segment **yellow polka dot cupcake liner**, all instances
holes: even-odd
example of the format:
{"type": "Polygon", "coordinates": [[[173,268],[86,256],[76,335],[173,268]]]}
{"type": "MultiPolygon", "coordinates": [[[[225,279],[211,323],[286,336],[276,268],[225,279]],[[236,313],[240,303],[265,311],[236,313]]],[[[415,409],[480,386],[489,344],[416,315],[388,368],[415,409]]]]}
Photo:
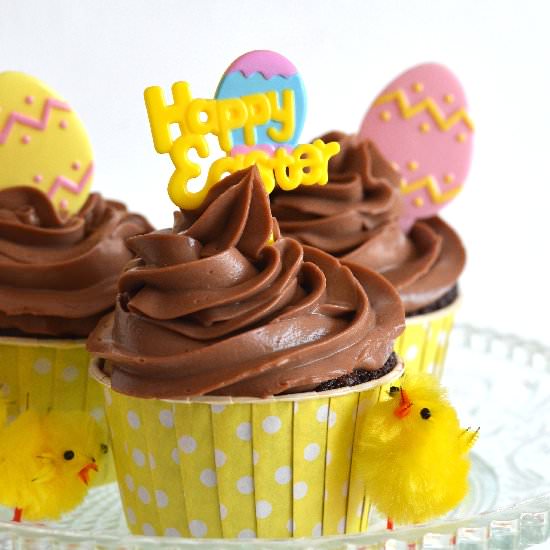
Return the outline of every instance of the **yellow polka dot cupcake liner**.
{"type": "Polygon", "coordinates": [[[460,306],[461,299],[457,298],[453,303],[446,307],[436,311],[407,318],[405,330],[395,342],[394,349],[403,359],[407,367],[407,372],[424,372],[431,373],[439,379],[442,377],[450,336],[454,323],[455,314],[460,306]]]}
{"type": "MultiPolygon", "coordinates": [[[[25,410],[32,409],[43,413],[53,410],[86,410],[107,431],[103,402],[103,393],[100,385],[89,377],[88,371],[91,358],[86,349],[84,340],[64,340],[0,337],[0,397],[6,401],[7,407],[8,421],[12,420],[25,410]]],[[[94,485],[115,481],[114,465],[111,457],[94,477],[94,485]]]]}
{"type": "Polygon", "coordinates": [[[359,533],[367,529],[370,506],[365,494],[356,452],[361,422],[367,421],[368,405],[386,397],[389,383],[403,375],[403,367],[400,361],[392,372],[378,380],[356,386],[319,393],[313,392],[262,399],[251,398],[201,397],[185,400],[146,399],[127,396],[112,390],[109,377],[94,362],[91,374],[105,385],[106,414],[111,431],[120,492],[129,529],[135,534],[207,538],[284,538],[359,533]]]}

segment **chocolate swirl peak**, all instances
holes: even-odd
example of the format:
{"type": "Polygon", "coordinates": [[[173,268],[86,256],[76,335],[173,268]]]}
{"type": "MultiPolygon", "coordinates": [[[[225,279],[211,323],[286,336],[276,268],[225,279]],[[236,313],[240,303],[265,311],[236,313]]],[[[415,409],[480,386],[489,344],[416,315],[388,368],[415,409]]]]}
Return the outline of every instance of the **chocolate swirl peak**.
{"type": "Polygon", "coordinates": [[[14,187],[0,191],[0,333],[11,335],[33,335],[63,337],[83,337],[88,335],[99,319],[113,307],[116,294],[116,283],[121,271],[132,255],[125,245],[126,238],[152,229],[143,217],[129,213],[121,203],[104,200],[99,194],[92,194],[78,214],[67,219],[61,218],[46,195],[32,187],[14,187]]]}
{"type": "Polygon", "coordinates": [[[138,257],[128,267],[119,282],[120,296],[114,314],[103,319],[88,341],[89,351],[108,360],[112,366],[111,381],[114,389],[123,393],[145,397],[174,398],[207,394],[263,397],[283,393],[310,390],[324,381],[335,378],[356,368],[379,369],[391,352],[393,340],[403,329],[403,311],[397,294],[385,280],[373,272],[358,267],[356,279],[350,270],[325,253],[299,244],[295,239],[280,238],[269,208],[269,201],[257,170],[253,167],[227,177],[214,187],[200,210],[176,214],[173,228],[130,239],[129,245],[138,257]]]}
{"type": "Polygon", "coordinates": [[[465,262],[465,251],[457,234],[438,217],[417,222],[408,233],[404,233],[399,224],[399,216],[402,203],[399,188],[399,175],[382,156],[373,143],[337,132],[324,135],[323,140],[340,141],[342,151],[329,161],[329,182],[324,186],[301,187],[291,192],[278,191],[272,195],[272,211],[278,221],[283,236],[293,237],[304,244],[315,246],[337,257],[344,263],[365,266],[382,274],[398,289],[407,312],[413,312],[437,301],[455,286],[465,262]]]}

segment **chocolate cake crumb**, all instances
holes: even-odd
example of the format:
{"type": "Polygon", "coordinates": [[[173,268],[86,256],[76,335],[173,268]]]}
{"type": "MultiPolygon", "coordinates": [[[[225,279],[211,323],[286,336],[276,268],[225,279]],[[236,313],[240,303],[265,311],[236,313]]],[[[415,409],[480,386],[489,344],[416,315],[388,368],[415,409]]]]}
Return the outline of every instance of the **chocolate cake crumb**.
{"type": "Polygon", "coordinates": [[[351,372],[334,379],[325,381],[314,389],[318,392],[353,386],[374,380],[380,378],[393,370],[393,368],[397,365],[398,361],[396,353],[392,352],[382,367],[375,370],[355,369],[351,372]]]}
{"type": "Polygon", "coordinates": [[[458,296],[458,286],[456,285],[436,301],[424,307],[411,312],[406,312],[406,317],[410,317],[414,316],[428,313],[436,311],[442,309],[447,306],[454,302],[458,296]]]}

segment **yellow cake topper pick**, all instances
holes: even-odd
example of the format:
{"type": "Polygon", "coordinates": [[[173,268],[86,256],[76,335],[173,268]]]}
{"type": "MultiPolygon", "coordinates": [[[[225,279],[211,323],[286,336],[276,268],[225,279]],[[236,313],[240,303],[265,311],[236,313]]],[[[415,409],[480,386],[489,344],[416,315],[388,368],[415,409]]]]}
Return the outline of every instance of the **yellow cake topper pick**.
{"type": "MultiPolygon", "coordinates": [[[[272,75],[263,70],[261,77],[255,72],[251,74],[256,85],[259,78],[263,90],[232,97],[211,99],[193,98],[187,82],[176,82],[172,87],[173,104],[167,104],[162,89],[157,86],[147,88],[144,94],[154,145],[159,154],[169,153],[175,168],[168,185],[168,192],[172,201],[182,209],[194,209],[200,206],[211,188],[227,173],[232,173],[253,165],[258,166],[266,190],[269,194],[276,185],[285,190],[291,190],[301,185],[327,184],[328,178],[328,160],[339,152],[340,146],[335,142],[325,144],[319,139],[312,143],[294,146],[303,125],[303,89],[292,84],[286,84],[279,74],[274,81],[272,75]],[[216,136],[220,147],[228,155],[213,162],[210,167],[205,185],[200,191],[194,192],[189,189],[189,181],[201,175],[201,166],[189,158],[189,152],[193,149],[200,158],[206,158],[211,154],[205,136],[209,134],[216,136]],[[180,136],[173,140],[169,128],[177,123],[180,136]],[[296,98],[302,110],[296,115],[296,98]]],[[[271,52],[267,59],[281,60],[282,56],[271,52]]],[[[252,52],[257,59],[259,52],[252,52]]],[[[265,59],[265,51],[260,58],[265,59]]],[[[238,93],[246,87],[233,92],[238,93]]]]}

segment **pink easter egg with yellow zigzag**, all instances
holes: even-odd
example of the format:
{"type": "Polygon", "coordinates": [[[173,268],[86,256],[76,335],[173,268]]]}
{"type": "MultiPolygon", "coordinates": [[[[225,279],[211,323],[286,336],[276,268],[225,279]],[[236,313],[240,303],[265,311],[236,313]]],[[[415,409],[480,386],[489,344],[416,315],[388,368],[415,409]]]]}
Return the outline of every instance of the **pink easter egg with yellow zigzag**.
{"type": "Polygon", "coordinates": [[[0,189],[23,185],[37,188],[44,192],[51,200],[60,213],[67,216],[78,212],[88,197],[93,175],[93,153],[87,133],[79,117],[71,107],[59,94],[37,79],[20,72],[0,72],[0,189]]]}
{"type": "Polygon", "coordinates": [[[399,171],[402,177],[401,188],[404,200],[402,226],[406,229],[410,228],[415,220],[432,216],[457,196],[464,185],[471,161],[473,140],[473,124],[468,112],[465,94],[459,81],[451,71],[442,65],[430,63],[416,66],[403,73],[390,83],[373,102],[362,123],[359,135],[373,141],[384,155],[399,171]]]}

